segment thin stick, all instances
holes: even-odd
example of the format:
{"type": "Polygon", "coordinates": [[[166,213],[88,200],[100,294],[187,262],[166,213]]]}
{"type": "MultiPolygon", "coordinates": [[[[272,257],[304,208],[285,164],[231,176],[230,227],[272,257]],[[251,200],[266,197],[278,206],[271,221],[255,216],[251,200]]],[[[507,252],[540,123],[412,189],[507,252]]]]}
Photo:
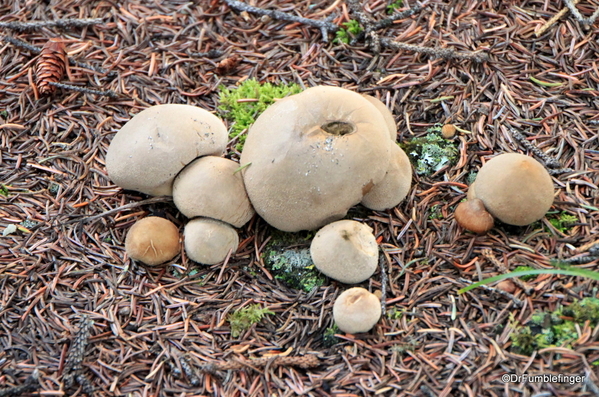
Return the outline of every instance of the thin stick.
{"type": "Polygon", "coordinates": [[[317,367],[320,363],[318,357],[314,355],[308,355],[304,356],[279,356],[255,358],[249,360],[237,359],[229,360],[222,362],[217,362],[201,365],[200,370],[204,372],[213,373],[216,371],[239,370],[246,368],[263,367],[267,365],[272,367],[283,366],[295,366],[303,368],[317,367]]]}
{"type": "Polygon", "coordinates": [[[49,27],[57,27],[63,29],[78,28],[103,23],[103,19],[99,18],[93,19],[66,19],[51,21],[17,22],[19,21],[9,22],[0,22],[0,28],[4,28],[14,30],[21,32],[39,29],[49,27]]]}
{"type": "MultiPolygon", "coordinates": [[[[524,304],[523,301],[516,297],[512,294],[503,290],[485,285],[481,285],[480,287],[486,290],[498,293],[512,300],[517,307],[523,307],[524,304]]],[[[460,281],[467,284],[473,284],[473,281],[467,279],[461,278],[458,280],[460,281]]]]}
{"type": "Polygon", "coordinates": [[[419,12],[423,9],[423,5],[419,4],[409,9],[393,14],[389,17],[381,20],[374,23],[374,28],[377,29],[385,28],[390,26],[397,20],[404,19],[413,15],[419,12]]]}
{"type": "MultiPolygon", "coordinates": [[[[492,263],[504,274],[510,273],[509,271],[502,262],[498,260],[490,249],[483,249],[481,252],[484,257],[492,263]]],[[[532,288],[525,282],[518,278],[512,278],[512,281],[520,288],[524,291],[526,295],[530,295],[532,288]]],[[[497,289],[498,293],[499,291],[506,292],[501,290],[497,289]]]]}
{"type": "Polygon", "coordinates": [[[160,196],[152,198],[131,203],[106,211],[101,214],[96,215],[82,219],[77,219],[66,222],[66,224],[70,224],[78,222],[85,223],[92,221],[115,214],[119,212],[135,208],[140,206],[152,204],[168,202],[172,202],[173,197],[169,196],[160,196]]]}
{"type": "Polygon", "coordinates": [[[50,82],[49,84],[57,87],[69,90],[85,93],[106,96],[112,98],[118,98],[118,95],[114,91],[110,90],[102,91],[104,90],[97,90],[84,87],[77,86],[66,84],[54,82],[50,82]]]}
{"type": "Polygon", "coordinates": [[[225,0],[228,6],[233,9],[239,11],[243,11],[256,14],[262,16],[267,16],[273,19],[293,22],[297,22],[318,28],[320,29],[324,40],[326,43],[328,40],[328,32],[333,33],[339,30],[339,26],[331,22],[332,18],[330,17],[322,21],[301,17],[283,12],[274,10],[267,10],[252,6],[237,0],[225,0]]]}
{"type": "Polygon", "coordinates": [[[18,397],[24,395],[24,394],[33,392],[39,389],[39,372],[36,368],[33,373],[27,377],[23,384],[18,386],[10,387],[0,388],[0,397],[18,397]]]}
{"type": "Polygon", "coordinates": [[[87,394],[90,389],[93,390],[90,381],[82,374],[83,368],[82,363],[85,356],[85,352],[91,333],[91,329],[94,323],[87,315],[82,315],[79,329],[76,333],[69,350],[63,371],[63,380],[66,390],[72,387],[76,380],[78,384],[82,385],[87,394]]]}
{"type": "Polygon", "coordinates": [[[452,49],[444,48],[439,48],[423,47],[394,41],[386,38],[381,38],[381,45],[395,49],[412,51],[425,54],[435,58],[469,60],[478,63],[485,62],[489,60],[488,54],[482,50],[473,52],[459,52],[452,49]]]}
{"type": "Polygon", "coordinates": [[[588,26],[592,25],[596,21],[599,16],[599,8],[588,18],[583,17],[575,6],[574,0],[564,0],[564,2],[578,22],[583,25],[588,26]]]}
{"type": "Polygon", "coordinates": [[[189,361],[188,357],[187,357],[183,355],[179,357],[179,361],[184,372],[187,378],[192,386],[198,386],[202,383],[198,377],[192,367],[189,361]]]}
{"type": "Polygon", "coordinates": [[[203,52],[191,53],[188,55],[191,57],[198,57],[213,58],[217,58],[223,55],[224,55],[224,51],[213,49],[207,52],[203,52]]]}
{"type": "Polygon", "coordinates": [[[382,249],[383,256],[382,254],[379,260],[379,265],[381,273],[381,305],[382,315],[386,315],[386,289],[388,281],[387,273],[385,267],[387,263],[390,263],[390,258],[388,258],[388,254],[382,249]]]}
{"type": "MultiPolygon", "coordinates": [[[[568,7],[566,6],[545,23],[539,30],[535,32],[536,37],[540,37],[543,34],[559,20],[569,11],[568,7]]],[[[580,2],[580,0],[573,0],[572,3],[574,5],[580,2]]]]}
{"type": "Polygon", "coordinates": [[[527,140],[525,136],[515,129],[510,128],[510,132],[513,137],[526,149],[530,151],[539,158],[545,163],[546,167],[550,168],[549,173],[553,175],[558,174],[569,172],[572,172],[573,170],[569,168],[561,168],[561,163],[556,159],[548,155],[532,144],[527,140]]]}

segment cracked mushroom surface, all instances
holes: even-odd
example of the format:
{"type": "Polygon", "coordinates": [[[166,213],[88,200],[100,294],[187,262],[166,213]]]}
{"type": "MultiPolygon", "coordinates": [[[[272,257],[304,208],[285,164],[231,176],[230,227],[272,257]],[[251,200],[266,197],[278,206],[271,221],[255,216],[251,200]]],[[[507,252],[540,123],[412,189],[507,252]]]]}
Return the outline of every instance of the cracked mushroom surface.
{"type": "Polygon", "coordinates": [[[184,241],[185,251],[189,258],[196,262],[209,265],[220,263],[225,260],[230,251],[235,254],[239,245],[239,239],[237,231],[231,225],[217,220],[205,218],[197,218],[189,221],[185,227],[184,232],[184,241]]]}
{"type": "Polygon", "coordinates": [[[263,112],[250,129],[241,157],[240,164],[247,167],[242,171],[248,195],[257,213],[275,228],[290,232],[315,229],[345,216],[349,208],[359,203],[365,194],[383,179],[389,167],[390,155],[390,141],[388,127],[380,111],[363,96],[343,88],[318,86],[278,101],[263,112]]]}
{"type": "Polygon", "coordinates": [[[153,216],[149,216],[134,223],[128,232],[125,241],[125,248],[129,257],[151,266],[162,264],[172,259],[180,252],[179,235],[179,231],[175,224],[168,220],[160,217],[153,216]]]}
{"type": "Polygon", "coordinates": [[[222,157],[206,156],[195,160],[183,169],[176,178],[173,185],[173,198],[176,206],[187,218],[204,217],[216,219],[230,224],[239,228],[249,221],[255,213],[246,193],[241,173],[237,171],[240,165],[236,162],[222,157]]]}
{"type": "Polygon", "coordinates": [[[376,324],[379,320],[382,314],[381,303],[378,297],[362,287],[356,287],[347,290],[340,294],[335,301],[333,308],[333,314],[334,320],[341,331],[352,334],[366,332],[370,331],[376,324]]]}
{"type": "Polygon", "coordinates": [[[310,246],[310,253],[315,266],[319,271],[331,278],[347,284],[357,283],[367,280],[375,271],[378,265],[378,245],[370,227],[362,223],[351,220],[342,220],[326,225],[317,232],[310,246]]]}
{"type": "Polygon", "coordinates": [[[206,110],[195,106],[179,104],[165,104],[150,107],[137,114],[120,129],[111,142],[106,155],[106,169],[111,180],[117,185],[125,189],[138,191],[151,195],[172,195],[172,184],[175,177],[185,166],[198,157],[208,155],[218,155],[224,152],[228,139],[227,129],[220,119],[206,110]]]}
{"type": "Polygon", "coordinates": [[[543,165],[536,160],[526,155],[515,153],[499,154],[485,163],[478,173],[474,183],[469,187],[468,199],[480,199],[488,212],[496,218],[505,223],[518,226],[528,225],[544,217],[554,201],[554,187],[551,177],[543,165]]]}

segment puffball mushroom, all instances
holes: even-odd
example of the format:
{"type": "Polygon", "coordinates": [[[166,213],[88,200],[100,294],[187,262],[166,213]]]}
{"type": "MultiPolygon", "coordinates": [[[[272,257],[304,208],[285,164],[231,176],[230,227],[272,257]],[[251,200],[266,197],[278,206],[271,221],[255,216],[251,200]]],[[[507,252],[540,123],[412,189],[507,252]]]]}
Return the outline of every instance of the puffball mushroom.
{"type": "Polygon", "coordinates": [[[189,258],[196,262],[210,265],[219,263],[225,260],[229,252],[235,253],[239,244],[239,238],[237,233],[233,227],[227,223],[216,220],[205,218],[197,218],[189,221],[185,227],[184,232],[184,244],[186,253],[189,258]]]}
{"type": "Polygon", "coordinates": [[[363,332],[367,332],[373,328],[379,320],[382,312],[380,299],[365,289],[360,287],[356,287],[347,290],[340,294],[335,301],[333,308],[333,314],[334,320],[341,331],[352,334],[363,332]]]}
{"type": "Polygon", "coordinates": [[[162,264],[172,259],[180,252],[179,235],[178,228],[170,221],[160,217],[150,216],[135,222],[128,232],[125,241],[125,248],[129,257],[151,266],[162,264]]]}
{"type": "Polygon", "coordinates": [[[220,119],[206,110],[195,106],[176,104],[164,104],[148,108],[137,114],[122,127],[114,137],[108,149],[106,157],[106,169],[111,180],[117,185],[125,189],[133,190],[152,195],[172,195],[172,184],[175,177],[186,165],[199,156],[210,155],[218,155],[224,152],[228,139],[227,129],[220,119]]]}
{"type": "Polygon", "coordinates": [[[240,165],[233,160],[212,156],[205,156],[194,161],[183,169],[176,178],[173,185],[173,198],[176,206],[187,218],[202,217],[208,217],[228,223],[236,227],[241,227],[251,219],[254,214],[253,208],[246,193],[241,173],[237,171],[240,165]]]}
{"type": "Polygon", "coordinates": [[[369,278],[375,271],[378,265],[378,245],[370,227],[362,223],[351,220],[342,220],[328,224],[317,232],[310,246],[310,253],[315,266],[322,273],[338,281],[345,283],[359,283],[369,278]]]}
{"type": "Polygon", "coordinates": [[[487,211],[496,218],[505,223],[518,226],[524,226],[541,219],[551,207],[554,199],[554,189],[552,179],[544,166],[534,159],[526,155],[515,153],[508,153],[499,155],[486,162],[480,170],[473,185],[469,188],[469,198],[477,198],[482,201],[487,211]]]}
{"type": "Polygon", "coordinates": [[[359,203],[365,194],[383,179],[389,167],[390,155],[389,132],[383,116],[368,100],[356,93],[342,88],[317,86],[276,102],[262,113],[250,129],[241,156],[240,165],[249,165],[242,171],[248,195],[257,213],[275,228],[290,232],[315,229],[343,217],[351,207],[359,203]]]}
{"type": "Polygon", "coordinates": [[[412,176],[412,167],[409,159],[405,152],[394,142],[391,142],[391,160],[389,164],[389,168],[384,178],[371,189],[363,198],[361,202],[364,206],[371,209],[380,211],[394,207],[400,203],[408,194],[411,186],[412,176]]]}
{"type": "Polygon", "coordinates": [[[460,203],[455,210],[454,216],[459,225],[468,230],[480,234],[485,233],[494,226],[494,220],[491,214],[488,213],[482,201],[477,198],[460,203]]]}
{"type": "Polygon", "coordinates": [[[382,101],[377,98],[373,96],[367,95],[363,95],[366,99],[376,107],[383,116],[389,131],[389,135],[392,141],[395,142],[397,138],[397,126],[394,118],[392,113],[382,101]]]}

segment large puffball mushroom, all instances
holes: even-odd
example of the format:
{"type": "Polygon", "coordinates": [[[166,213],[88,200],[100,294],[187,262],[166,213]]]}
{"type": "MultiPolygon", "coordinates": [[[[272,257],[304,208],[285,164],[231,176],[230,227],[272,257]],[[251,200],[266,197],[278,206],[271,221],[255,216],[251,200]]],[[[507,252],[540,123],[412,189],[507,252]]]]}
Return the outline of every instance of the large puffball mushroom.
{"type": "Polygon", "coordinates": [[[479,199],[475,198],[475,199],[465,201],[458,204],[455,210],[454,217],[459,225],[468,230],[478,234],[483,234],[490,230],[494,225],[494,220],[492,216],[485,208],[483,202],[479,199]]]}
{"type": "Polygon", "coordinates": [[[127,234],[125,241],[125,248],[129,257],[151,266],[158,265],[166,262],[173,258],[180,252],[179,235],[178,228],[170,221],[161,217],[149,216],[138,221],[131,227],[127,234]]]}
{"type": "Polygon", "coordinates": [[[526,155],[515,153],[508,153],[496,156],[484,164],[478,173],[474,184],[469,188],[474,190],[468,197],[480,199],[489,213],[504,223],[519,226],[527,225],[542,218],[550,208],[554,199],[554,188],[552,180],[546,169],[536,160],[526,155]]]}
{"type": "Polygon", "coordinates": [[[322,273],[338,281],[349,284],[362,282],[370,277],[376,270],[378,263],[378,245],[370,227],[362,223],[351,220],[342,220],[328,224],[317,232],[310,246],[310,253],[315,266],[322,273]]]}
{"type": "Polygon", "coordinates": [[[235,253],[239,245],[239,238],[237,233],[231,225],[220,221],[206,218],[197,218],[189,221],[185,227],[184,232],[184,241],[185,251],[188,257],[194,261],[200,263],[210,265],[219,263],[225,260],[230,251],[235,253]]]}
{"type": "Polygon", "coordinates": [[[359,203],[364,195],[384,177],[388,169],[390,159],[389,132],[382,114],[367,100],[359,94],[341,88],[318,86],[281,100],[267,108],[258,118],[249,131],[241,157],[240,164],[247,167],[242,171],[247,192],[257,213],[275,228],[290,232],[315,229],[343,217],[351,207],[359,203]]]}
{"type": "Polygon", "coordinates": [[[237,171],[240,165],[232,160],[213,156],[205,156],[194,161],[182,170],[175,180],[173,186],[173,198],[176,206],[187,218],[202,217],[208,217],[228,223],[236,227],[241,227],[251,219],[254,214],[253,208],[246,193],[241,173],[237,171]]]}
{"type": "Polygon", "coordinates": [[[361,203],[368,208],[380,211],[394,207],[400,203],[408,194],[411,186],[412,176],[412,167],[409,159],[405,152],[394,142],[391,142],[391,159],[389,164],[389,168],[383,180],[376,184],[363,198],[361,203]]]}
{"type": "Polygon", "coordinates": [[[221,154],[225,149],[228,138],[227,128],[220,119],[206,110],[195,106],[176,104],[164,104],[148,108],[137,114],[120,129],[111,142],[106,157],[106,169],[111,180],[117,185],[125,189],[133,190],[152,195],[171,195],[173,179],[186,165],[199,156],[221,154]]]}
{"type": "Polygon", "coordinates": [[[378,297],[361,287],[356,287],[347,290],[340,294],[335,301],[333,308],[333,314],[334,320],[341,331],[352,334],[363,332],[367,332],[373,328],[379,320],[381,316],[381,303],[378,297]]]}
{"type": "Polygon", "coordinates": [[[368,95],[364,95],[364,99],[365,98],[377,108],[384,118],[389,131],[389,135],[392,141],[395,142],[397,138],[397,126],[395,120],[391,111],[387,107],[384,103],[377,98],[373,96],[368,95]]]}

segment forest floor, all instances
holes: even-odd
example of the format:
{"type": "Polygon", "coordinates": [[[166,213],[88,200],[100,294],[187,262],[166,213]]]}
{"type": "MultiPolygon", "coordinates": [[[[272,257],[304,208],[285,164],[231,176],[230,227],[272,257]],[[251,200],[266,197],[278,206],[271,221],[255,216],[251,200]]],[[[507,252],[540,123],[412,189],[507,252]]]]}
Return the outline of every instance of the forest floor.
{"type": "MultiPolygon", "coordinates": [[[[525,349],[512,337],[538,313],[550,314],[583,298],[596,297],[598,283],[582,276],[539,275],[515,285],[513,293],[501,293],[494,286],[457,293],[470,283],[522,266],[550,269],[554,260],[582,257],[594,245],[598,229],[599,26],[580,22],[569,11],[537,37],[537,31],[566,5],[561,1],[431,0],[418,12],[377,30],[378,37],[419,46],[481,54],[483,59],[449,59],[383,45],[379,55],[363,38],[352,44],[334,42],[335,33],[329,32],[327,41],[319,28],[234,11],[223,1],[42,1],[0,0],[0,22],[54,21],[69,18],[100,18],[92,26],[51,26],[21,31],[0,26],[0,232],[0,395],[28,395],[23,389],[39,389],[30,395],[161,396],[599,396],[599,331],[596,315],[572,326],[570,339],[548,347],[525,349]],[[263,267],[262,250],[273,229],[257,216],[240,231],[241,248],[223,265],[201,266],[180,255],[167,266],[148,268],[125,257],[124,236],[135,221],[150,214],[165,216],[182,228],[186,220],[169,201],[136,205],[149,196],[119,189],[106,177],[105,154],[113,136],[135,113],[156,104],[184,103],[218,112],[219,86],[232,88],[249,77],[264,82],[339,86],[380,98],[392,111],[397,122],[399,143],[426,136],[435,125],[451,123],[462,129],[453,140],[460,153],[458,160],[430,175],[415,174],[410,195],[395,209],[379,212],[358,208],[349,214],[372,227],[385,254],[387,312],[371,332],[353,335],[333,331],[332,302],[347,286],[330,280],[309,292],[288,287],[263,267]],[[499,224],[481,237],[460,229],[453,218],[453,209],[464,197],[472,177],[484,162],[499,153],[518,152],[535,156],[509,133],[514,127],[531,143],[570,171],[554,173],[555,202],[544,220],[522,228],[499,224]],[[37,54],[10,38],[41,48],[51,37],[64,41],[69,59],[89,65],[73,65],[62,83],[115,93],[114,97],[62,88],[42,96],[34,85],[37,54]],[[273,312],[236,337],[232,337],[229,314],[253,303],[273,312]],[[577,382],[526,382],[516,375],[557,374],[581,376],[577,382]],[[305,368],[277,359],[281,357],[317,357],[317,365],[305,368]]],[[[358,17],[344,0],[251,0],[250,4],[340,25],[358,17]]],[[[387,18],[390,0],[362,0],[363,14],[377,20],[387,18]]],[[[583,0],[576,7],[587,18],[599,7],[599,2],[583,0]]],[[[383,289],[380,269],[362,286],[372,291],[383,289]]],[[[530,332],[558,332],[551,315],[530,332]]],[[[576,266],[596,271],[596,259],[576,266]]],[[[232,141],[228,157],[239,159],[232,141]]],[[[398,10],[416,5],[407,1],[398,10]]],[[[559,322],[570,318],[560,311],[559,322]]]]}

